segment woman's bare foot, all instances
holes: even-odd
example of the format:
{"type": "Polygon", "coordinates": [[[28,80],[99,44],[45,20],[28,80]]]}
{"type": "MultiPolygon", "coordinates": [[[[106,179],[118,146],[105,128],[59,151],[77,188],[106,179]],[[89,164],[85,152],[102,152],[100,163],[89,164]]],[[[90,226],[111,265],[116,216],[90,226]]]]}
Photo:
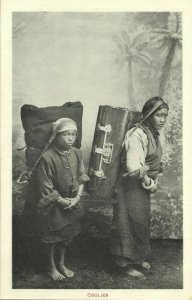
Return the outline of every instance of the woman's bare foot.
{"type": "Polygon", "coordinates": [[[147,261],[143,261],[141,264],[142,267],[146,269],[150,269],[151,267],[149,263],[147,261]]]}
{"type": "Polygon", "coordinates": [[[66,276],[67,277],[73,277],[74,276],[74,272],[66,267],[67,266],[63,265],[60,264],[58,268],[59,268],[60,272],[66,276]]]}
{"type": "Polygon", "coordinates": [[[56,268],[51,268],[53,269],[49,269],[47,272],[48,275],[54,280],[62,280],[66,277],[64,275],[59,272],[56,268]]]}
{"type": "Polygon", "coordinates": [[[124,272],[128,275],[134,277],[140,278],[144,278],[144,274],[135,269],[131,267],[130,267],[124,272]]]}

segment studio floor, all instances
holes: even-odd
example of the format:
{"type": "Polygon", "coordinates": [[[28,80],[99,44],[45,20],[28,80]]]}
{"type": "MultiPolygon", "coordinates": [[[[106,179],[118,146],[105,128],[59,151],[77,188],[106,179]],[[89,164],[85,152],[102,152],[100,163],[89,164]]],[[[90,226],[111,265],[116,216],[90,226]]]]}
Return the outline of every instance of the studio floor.
{"type": "Polygon", "coordinates": [[[132,278],[117,272],[112,266],[112,259],[109,255],[109,240],[100,238],[96,238],[86,234],[80,234],[73,242],[68,250],[66,257],[67,266],[76,272],[74,278],[67,278],[61,281],[53,281],[44,271],[45,263],[42,251],[36,251],[32,245],[28,251],[25,249],[21,239],[13,238],[13,288],[16,289],[182,289],[183,275],[182,277],[183,267],[183,251],[182,240],[152,240],[152,254],[149,260],[151,264],[151,269],[144,271],[145,278],[139,279],[132,278]]]}

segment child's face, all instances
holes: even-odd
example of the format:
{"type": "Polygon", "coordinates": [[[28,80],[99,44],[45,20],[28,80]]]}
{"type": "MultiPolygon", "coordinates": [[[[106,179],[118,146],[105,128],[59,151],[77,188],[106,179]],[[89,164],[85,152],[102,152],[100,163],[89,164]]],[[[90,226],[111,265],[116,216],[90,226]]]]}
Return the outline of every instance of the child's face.
{"type": "Polygon", "coordinates": [[[59,145],[60,146],[66,148],[70,148],[74,143],[76,139],[76,131],[74,130],[66,130],[68,131],[64,131],[57,134],[57,142],[59,145]]]}

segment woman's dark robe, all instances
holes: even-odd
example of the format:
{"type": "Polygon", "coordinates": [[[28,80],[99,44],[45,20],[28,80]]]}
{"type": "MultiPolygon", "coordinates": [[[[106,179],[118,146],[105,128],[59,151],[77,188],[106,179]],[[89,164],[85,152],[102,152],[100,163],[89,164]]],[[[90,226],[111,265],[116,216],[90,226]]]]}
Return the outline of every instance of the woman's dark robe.
{"type": "MultiPolygon", "coordinates": [[[[143,261],[151,252],[150,243],[150,192],[142,187],[141,181],[140,170],[133,175],[124,177],[122,176],[126,169],[126,163],[124,160],[124,165],[122,166],[117,186],[117,200],[114,206],[112,237],[111,253],[135,262],[143,261]]],[[[161,146],[159,140],[158,133],[153,131],[151,128],[145,125],[140,125],[140,127],[147,136],[148,143],[147,148],[147,154],[145,160],[145,165],[149,167],[147,173],[150,178],[156,179],[158,173],[160,168],[161,156],[161,146]]]]}

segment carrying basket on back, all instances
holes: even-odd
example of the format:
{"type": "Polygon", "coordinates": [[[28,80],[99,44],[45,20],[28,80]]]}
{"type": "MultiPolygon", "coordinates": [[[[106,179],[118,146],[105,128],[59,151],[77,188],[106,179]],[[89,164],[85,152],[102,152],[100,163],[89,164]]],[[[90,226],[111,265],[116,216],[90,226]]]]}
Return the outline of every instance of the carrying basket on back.
{"type": "Polygon", "coordinates": [[[21,108],[21,119],[23,127],[25,131],[25,136],[26,148],[25,153],[26,159],[26,163],[28,171],[21,174],[20,178],[18,180],[19,183],[27,183],[33,173],[41,158],[41,156],[49,147],[55,137],[53,131],[52,123],[61,118],[65,117],[70,118],[76,122],[78,130],[77,133],[77,138],[74,147],[81,148],[82,130],[82,123],[83,107],[80,102],[68,102],[61,106],[53,106],[49,107],[41,108],[31,105],[23,105],[21,108]]]}
{"type": "Polygon", "coordinates": [[[92,195],[92,199],[113,199],[115,186],[117,179],[119,170],[120,160],[120,155],[122,148],[122,146],[126,131],[134,124],[140,121],[141,117],[141,112],[133,112],[125,108],[114,107],[108,106],[100,106],[99,109],[96,124],[89,166],[89,173],[90,181],[85,189],[92,195]]]}

